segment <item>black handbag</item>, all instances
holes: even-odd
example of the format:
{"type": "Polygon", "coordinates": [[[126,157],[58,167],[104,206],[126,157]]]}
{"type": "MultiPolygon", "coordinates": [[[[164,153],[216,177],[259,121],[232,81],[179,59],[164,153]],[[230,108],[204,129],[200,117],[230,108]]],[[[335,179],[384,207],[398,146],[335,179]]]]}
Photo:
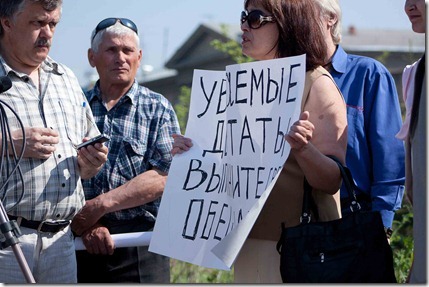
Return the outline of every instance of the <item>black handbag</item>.
{"type": "Polygon", "coordinates": [[[277,244],[277,249],[280,254],[280,270],[283,283],[396,283],[393,264],[393,254],[387,239],[379,212],[372,212],[362,211],[356,199],[355,190],[356,188],[350,170],[339,162],[336,158],[328,156],[336,161],[340,169],[343,181],[352,200],[350,206],[352,213],[340,219],[326,222],[311,222],[310,208],[311,187],[304,178],[304,196],[301,222],[298,226],[286,228],[282,222],[282,236],[277,244]]]}

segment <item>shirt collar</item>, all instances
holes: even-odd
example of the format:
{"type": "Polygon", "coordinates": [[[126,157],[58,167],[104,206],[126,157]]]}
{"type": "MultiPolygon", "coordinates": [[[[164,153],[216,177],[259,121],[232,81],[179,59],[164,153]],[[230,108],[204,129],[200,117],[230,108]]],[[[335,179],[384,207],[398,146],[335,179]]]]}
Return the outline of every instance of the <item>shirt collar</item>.
{"type": "MultiPolygon", "coordinates": [[[[139,87],[138,83],[135,79],[133,84],[130,88],[125,94],[122,98],[128,98],[131,102],[133,105],[137,102],[137,98],[139,95],[139,87]]],[[[95,98],[96,98],[100,101],[102,101],[101,94],[100,85],[100,80],[97,80],[96,84],[95,84],[93,89],[88,93],[88,102],[90,102],[95,98]]]]}
{"type": "Polygon", "coordinates": [[[336,72],[340,73],[344,73],[346,72],[347,64],[347,54],[344,50],[340,45],[337,45],[337,48],[332,58],[332,67],[336,72]]]}
{"type": "MultiPolygon", "coordinates": [[[[56,62],[52,59],[52,58],[48,57],[41,63],[40,67],[43,71],[47,73],[51,72],[55,74],[60,75],[64,74],[64,69],[56,62]]],[[[9,66],[1,55],[0,56],[0,63],[2,68],[2,72],[4,75],[8,75],[11,73],[13,73],[20,77],[22,77],[26,75],[26,74],[17,71],[13,69],[9,66]]]]}
{"type": "Polygon", "coordinates": [[[45,61],[41,64],[41,68],[46,72],[51,72],[55,74],[61,75],[65,73],[64,69],[56,62],[51,58],[48,56],[45,61]]]}

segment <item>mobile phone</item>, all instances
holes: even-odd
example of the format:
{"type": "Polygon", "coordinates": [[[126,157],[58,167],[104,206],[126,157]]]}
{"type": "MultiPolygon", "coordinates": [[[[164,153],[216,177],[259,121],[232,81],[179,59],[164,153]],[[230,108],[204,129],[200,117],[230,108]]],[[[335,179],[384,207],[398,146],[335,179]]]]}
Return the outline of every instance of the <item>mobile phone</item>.
{"type": "Polygon", "coordinates": [[[79,149],[83,147],[85,147],[89,145],[94,145],[96,143],[103,143],[110,140],[110,139],[107,135],[103,134],[101,134],[97,136],[92,138],[89,140],[78,145],[76,148],[79,149]]]}

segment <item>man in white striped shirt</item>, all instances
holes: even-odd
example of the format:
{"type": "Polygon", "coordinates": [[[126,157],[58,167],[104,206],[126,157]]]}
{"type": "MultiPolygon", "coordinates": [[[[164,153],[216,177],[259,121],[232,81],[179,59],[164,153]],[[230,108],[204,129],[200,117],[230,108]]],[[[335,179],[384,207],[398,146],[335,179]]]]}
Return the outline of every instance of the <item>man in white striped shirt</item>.
{"type": "MultiPolygon", "coordinates": [[[[89,179],[99,172],[107,157],[107,147],[100,143],[77,150],[76,145],[100,133],[93,121],[93,116],[80,86],[74,74],[65,66],[56,62],[48,56],[55,28],[61,17],[62,0],[1,0],[0,5],[0,76],[8,76],[12,82],[12,88],[0,95],[0,99],[12,107],[22,121],[25,132],[26,142],[24,142],[20,125],[11,112],[7,116],[12,134],[12,142],[19,152],[25,144],[24,157],[19,165],[22,171],[23,178],[17,173],[13,174],[8,184],[0,192],[0,198],[7,212],[9,219],[16,220],[23,235],[19,239],[21,247],[36,283],[76,283],[76,265],[73,236],[69,224],[74,215],[79,212],[85,202],[80,178],[89,179]]],[[[0,283],[25,283],[25,278],[10,247],[0,250],[0,264],[2,268],[0,275],[0,283]]],[[[1,169],[0,187],[7,178],[6,170],[1,169]]],[[[3,132],[2,138],[7,138],[3,132]]]]}

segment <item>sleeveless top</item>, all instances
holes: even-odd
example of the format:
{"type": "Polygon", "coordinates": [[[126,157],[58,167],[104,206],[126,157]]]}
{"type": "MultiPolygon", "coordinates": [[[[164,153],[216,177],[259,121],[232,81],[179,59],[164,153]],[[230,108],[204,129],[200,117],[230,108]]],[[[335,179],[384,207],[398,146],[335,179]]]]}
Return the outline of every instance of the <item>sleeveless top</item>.
{"type": "MultiPolygon", "coordinates": [[[[302,212],[303,190],[303,186],[304,174],[291,152],[265,204],[250,233],[249,238],[278,241],[281,234],[281,224],[283,221],[286,227],[297,226],[300,222],[300,217],[302,212]]],[[[317,190],[313,190],[312,194],[319,213],[319,221],[329,221],[341,218],[340,199],[340,193],[339,191],[332,195],[327,194],[317,190]]],[[[310,90],[315,80],[322,76],[327,76],[335,83],[330,74],[323,67],[319,67],[306,73],[305,83],[301,107],[301,112],[304,111],[304,107],[309,95],[310,90]]],[[[341,96],[341,91],[337,88],[341,96]]],[[[311,219],[314,220],[314,215],[311,219]]]]}

